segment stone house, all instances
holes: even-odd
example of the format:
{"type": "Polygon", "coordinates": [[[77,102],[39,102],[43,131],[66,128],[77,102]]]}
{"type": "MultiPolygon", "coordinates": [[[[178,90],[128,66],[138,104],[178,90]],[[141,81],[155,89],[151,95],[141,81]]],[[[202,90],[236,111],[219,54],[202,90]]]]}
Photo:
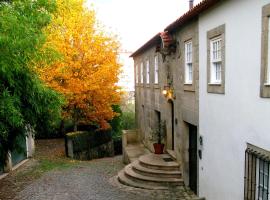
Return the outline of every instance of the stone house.
{"type": "Polygon", "coordinates": [[[134,60],[136,121],[140,139],[147,148],[153,151],[153,130],[162,122],[166,123],[165,149],[170,154],[181,164],[184,182],[197,194],[209,200],[269,199],[270,155],[270,136],[269,132],[270,124],[269,118],[270,108],[270,67],[268,60],[270,55],[269,32],[270,0],[204,0],[164,29],[162,34],[157,34],[131,55],[134,60]]]}

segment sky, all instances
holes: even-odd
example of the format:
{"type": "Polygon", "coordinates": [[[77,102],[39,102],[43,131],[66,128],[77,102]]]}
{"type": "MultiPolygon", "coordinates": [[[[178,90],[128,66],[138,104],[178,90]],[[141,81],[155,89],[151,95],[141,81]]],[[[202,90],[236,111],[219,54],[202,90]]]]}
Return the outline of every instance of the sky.
{"type": "MultiPolygon", "coordinates": [[[[89,5],[93,4],[94,8],[96,11],[98,20],[110,31],[118,35],[122,45],[122,49],[133,52],[140,47],[155,35],[160,32],[168,25],[174,21],[187,11],[189,7],[189,0],[87,0],[87,4],[89,5]]],[[[195,5],[202,0],[195,0],[193,5],[195,5]]]]}

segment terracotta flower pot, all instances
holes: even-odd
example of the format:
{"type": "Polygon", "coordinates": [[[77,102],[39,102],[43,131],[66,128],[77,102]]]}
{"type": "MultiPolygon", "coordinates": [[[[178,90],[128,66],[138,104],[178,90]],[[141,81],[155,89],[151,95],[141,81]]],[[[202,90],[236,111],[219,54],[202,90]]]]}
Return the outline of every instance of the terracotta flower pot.
{"type": "Polygon", "coordinates": [[[153,146],[154,146],[155,154],[163,154],[164,144],[154,143],[153,146]]]}

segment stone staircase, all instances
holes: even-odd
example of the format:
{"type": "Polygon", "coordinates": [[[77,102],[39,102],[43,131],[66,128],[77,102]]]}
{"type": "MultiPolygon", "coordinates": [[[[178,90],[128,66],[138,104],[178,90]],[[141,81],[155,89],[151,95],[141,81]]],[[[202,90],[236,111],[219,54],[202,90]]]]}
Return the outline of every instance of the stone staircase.
{"type": "Polygon", "coordinates": [[[126,185],[139,188],[155,190],[167,190],[173,187],[184,186],[184,181],[183,183],[182,175],[179,164],[174,161],[168,154],[163,154],[159,155],[150,153],[145,155],[141,156],[136,160],[126,166],[123,170],[119,172],[118,177],[119,182],[126,185]]]}

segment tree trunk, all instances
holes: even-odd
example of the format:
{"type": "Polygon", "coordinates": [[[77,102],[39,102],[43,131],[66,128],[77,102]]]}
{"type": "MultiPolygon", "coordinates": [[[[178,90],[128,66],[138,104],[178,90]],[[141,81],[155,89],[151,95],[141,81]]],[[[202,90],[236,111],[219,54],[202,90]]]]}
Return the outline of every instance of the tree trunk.
{"type": "Polygon", "coordinates": [[[78,125],[76,121],[74,124],[74,132],[76,132],[78,128],[78,125]]]}
{"type": "Polygon", "coordinates": [[[61,120],[59,131],[59,132],[62,137],[65,133],[64,120],[61,120]]]}

